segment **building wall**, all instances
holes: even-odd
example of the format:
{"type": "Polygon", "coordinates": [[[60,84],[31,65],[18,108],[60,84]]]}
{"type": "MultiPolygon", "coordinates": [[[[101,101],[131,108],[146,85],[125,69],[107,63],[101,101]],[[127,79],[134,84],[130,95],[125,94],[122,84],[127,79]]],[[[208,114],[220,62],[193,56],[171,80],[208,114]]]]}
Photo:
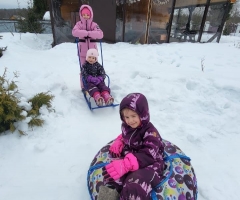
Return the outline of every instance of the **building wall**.
{"type": "Polygon", "coordinates": [[[62,18],[66,21],[71,21],[71,13],[74,12],[78,12],[80,7],[79,0],[70,0],[72,1],[66,0],[62,0],[61,5],[61,14],[62,18]]]}
{"type": "MultiPolygon", "coordinates": [[[[174,22],[176,27],[172,27],[169,31],[169,23],[173,13],[171,13],[173,0],[148,0],[132,1],[129,3],[124,5],[120,4],[116,4],[116,0],[85,0],[84,3],[88,4],[93,8],[94,16],[94,20],[104,32],[104,41],[112,43],[121,41],[135,43],[161,43],[166,42],[170,39],[166,36],[176,37],[176,39],[170,41],[180,41],[175,34],[177,28],[179,28],[178,32],[184,31],[189,23],[188,17],[182,18],[181,24],[179,21],[174,22]]],[[[54,23],[54,33],[57,45],[63,41],[68,42],[75,41],[71,34],[71,31],[76,22],[79,18],[78,13],[80,5],[84,0],[48,0],[54,5],[52,9],[54,20],[51,21],[54,23]]],[[[174,13],[175,18],[175,11],[180,8],[185,10],[188,15],[191,8],[195,8],[195,11],[202,12],[201,18],[204,13],[196,8],[204,8],[208,0],[176,0],[176,3],[174,13]]],[[[190,29],[196,29],[197,33],[199,32],[202,18],[198,20],[198,24],[193,24],[190,18],[190,29]]],[[[211,0],[210,4],[225,3],[228,1],[226,0],[211,0]]]]}
{"type": "Polygon", "coordinates": [[[103,42],[104,41],[111,43],[115,43],[116,41],[116,2],[112,0],[96,0],[94,1],[90,1],[89,4],[92,7],[94,15],[93,21],[97,23],[103,32],[104,34],[103,42]]]}

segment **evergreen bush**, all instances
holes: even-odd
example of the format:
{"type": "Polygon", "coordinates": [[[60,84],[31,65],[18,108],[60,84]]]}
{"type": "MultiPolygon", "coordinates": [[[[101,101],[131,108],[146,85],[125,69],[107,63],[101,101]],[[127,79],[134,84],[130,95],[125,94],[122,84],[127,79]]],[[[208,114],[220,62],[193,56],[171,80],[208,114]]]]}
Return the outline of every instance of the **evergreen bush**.
{"type": "Polygon", "coordinates": [[[17,128],[16,122],[20,122],[28,118],[28,126],[31,127],[37,126],[41,126],[45,123],[40,117],[40,109],[44,104],[48,110],[48,111],[52,111],[52,107],[51,103],[54,97],[53,95],[48,94],[48,92],[36,94],[36,95],[27,101],[27,104],[30,105],[30,109],[25,106],[22,106],[23,104],[20,99],[20,94],[18,90],[18,87],[14,79],[18,78],[18,74],[14,71],[14,77],[11,81],[6,78],[6,74],[7,70],[5,69],[3,74],[0,78],[0,133],[10,130],[13,133],[16,129],[20,134],[24,134],[24,131],[17,128]]]}
{"type": "Polygon", "coordinates": [[[39,15],[38,16],[38,19],[41,20],[42,20],[43,17],[46,11],[48,11],[49,7],[48,9],[48,4],[47,0],[33,0],[33,7],[35,14],[39,15]]]}
{"type": "MultiPolygon", "coordinates": [[[[1,58],[3,54],[3,50],[4,51],[8,48],[6,47],[0,47],[0,56],[1,58]]],[[[2,36],[0,36],[0,39],[2,39],[2,36]]]]}
{"type": "Polygon", "coordinates": [[[26,19],[20,19],[18,22],[17,28],[19,29],[19,32],[23,32],[24,33],[28,32],[33,33],[41,33],[45,30],[44,29],[39,21],[38,22],[39,14],[35,13],[34,9],[29,6],[31,5],[28,5],[27,14],[26,19]]]}

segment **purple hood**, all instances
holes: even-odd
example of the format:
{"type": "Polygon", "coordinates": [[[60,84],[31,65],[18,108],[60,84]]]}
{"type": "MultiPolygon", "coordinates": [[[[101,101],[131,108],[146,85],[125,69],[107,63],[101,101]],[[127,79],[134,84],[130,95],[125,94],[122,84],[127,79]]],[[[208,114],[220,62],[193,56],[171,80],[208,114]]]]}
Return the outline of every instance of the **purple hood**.
{"type": "Polygon", "coordinates": [[[150,121],[150,118],[148,104],[146,97],[140,93],[131,93],[122,100],[120,104],[120,117],[122,121],[122,139],[124,143],[123,156],[131,152],[137,158],[140,168],[144,168],[147,167],[152,168],[160,174],[162,173],[164,165],[163,158],[163,146],[161,137],[158,131],[150,121]],[[141,121],[141,125],[136,128],[132,128],[125,123],[121,114],[121,111],[126,108],[130,109],[136,112],[139,116],[141,121]]]}
{"type": "MultiPolygon", "coordinates": [[[[126,108],[130,109],[134,111],[139,115],[141,122],[141,126],[147,125],[149,123],[150,119],[148,104],[146,97],[143,94],[139,93],[132,93],[128,95],[121,101],[120,106],[120,117],[124,125],[124,126],[128,126],[124,121],[122,115],[121,116],[121,111],[126,108]]],[[[129,128],[131,128],[130,126],[129,128]]]]}

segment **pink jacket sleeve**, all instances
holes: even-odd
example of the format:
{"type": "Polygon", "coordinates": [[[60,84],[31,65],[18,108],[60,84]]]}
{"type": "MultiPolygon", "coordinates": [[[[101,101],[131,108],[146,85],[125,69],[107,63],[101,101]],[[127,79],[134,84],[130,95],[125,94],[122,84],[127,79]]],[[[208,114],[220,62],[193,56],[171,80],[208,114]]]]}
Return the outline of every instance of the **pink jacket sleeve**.
{"type": "Polygon", "coordinates": [[[97,24],[93,22],[93,26],[90,28],[93,30],[89,31],[88,32],[88,37],[89,37],[93,39],[102,39],[103,37],[103,31],[99,28],[98,24],[97,24]]]}
{"type": "Polygon", "coordinates": [[[82,26],[81,22],[77,22],[72,31],[72,35],[75,37],[83,38],[88,36],[89,37],[93,39],[102,39],[103,37],[103,32],[96,23],[93,22],[91,27],[91,31],[86,31],[86,29],[82,26]]]}
{"type": "Polygon", "coordinates": [[[77,22],[72,31],[72,34],[75,38],[76,37],[82,38],[87,37],[88,34],[86,30],[84,29],[83,28],[80,23],[81,22],[77,22]]]}

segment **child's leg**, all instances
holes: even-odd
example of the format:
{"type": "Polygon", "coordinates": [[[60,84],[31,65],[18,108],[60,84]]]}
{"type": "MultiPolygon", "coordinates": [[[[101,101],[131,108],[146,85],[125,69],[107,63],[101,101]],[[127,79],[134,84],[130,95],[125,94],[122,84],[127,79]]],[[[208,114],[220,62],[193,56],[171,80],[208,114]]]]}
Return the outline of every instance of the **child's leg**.
{"type": "Polygon", "coordinates": [[[110,95],[110,88],[106,86],[105,82],[103,81],[99,83],[98,86],[100,93],[102,93],[103,91],[107,91],[110,95]]]}
{"type": "Polygon", "coordinates": [[[110,105],[113,104],[114,100],[112,96],[110,94],[110,88],[107,87],[104,82],[101,82],[98,86],[99,89],[101,93],[101,97],[102,96],[104,100],[106,105],[110,105]]]}
{"type": "Polygon", "coordinates": [[[123,186],[123,188],[120,194],[120,200],[128,200],[130,196],[132,199],[151,200],[151,192],[153,187],[159,184],[161,180],[157,173],[152,169],[139,169],[139,170],[129,173],[124,181],[123,186]]]}
{"type": "Polygon", "coordinates": [[[98,87],[91,83],[87,83],[87,87],[89,95],[94,98],[95,101],[98,106],[103,106],[104,100],[101,96],[100,92],[98,88],[98,87]]]}
{"type": "Polygon", "coordinates": [[[86,85],[86,89],[87,89],[90,96],[93,97],[93,94],[96,92],[101,92],[99,90],[94,84],[90,83],[87,82],[86,85]]]}
{"type": "Polygon", "coordinates": [[[103,106],[104,99],[101,97],[100,92],[98,92],[98,91],[94,93],[93,96],[93,97],[95,101],[98,106],[103,106]]]}
{"type": "Polygon", "coordinates": [[[110,105],[113,104],[114,100],[114,98],[110,95],[108,91],[103,91],[101,94],[101,95],[103,98],[106,105],[110,105]]]}

